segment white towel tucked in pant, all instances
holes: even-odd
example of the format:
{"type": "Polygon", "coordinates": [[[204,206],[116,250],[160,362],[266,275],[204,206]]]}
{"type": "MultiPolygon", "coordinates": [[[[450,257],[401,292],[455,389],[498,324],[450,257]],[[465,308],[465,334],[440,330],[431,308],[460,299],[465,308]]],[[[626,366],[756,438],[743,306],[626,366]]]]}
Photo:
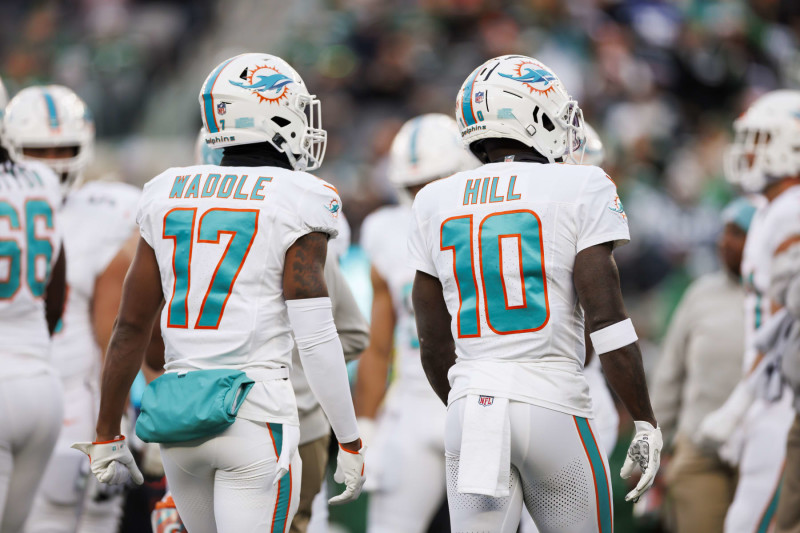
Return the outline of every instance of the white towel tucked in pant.
{"type": "Polygon", "coordinates": [[[510,424],[508,412],[509,399],[483,395],[467,395],[467,403],[465,407],[457,488],[459,493],[481,494],[493,497],[505,497],[509,495],[510,457],[510,424]]]}

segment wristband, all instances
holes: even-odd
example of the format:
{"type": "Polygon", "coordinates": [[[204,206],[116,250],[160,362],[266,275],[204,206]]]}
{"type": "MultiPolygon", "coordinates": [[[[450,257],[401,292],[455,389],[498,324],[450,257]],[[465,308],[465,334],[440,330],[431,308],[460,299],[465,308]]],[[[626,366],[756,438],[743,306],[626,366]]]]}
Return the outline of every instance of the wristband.
{"type": "Polygon", "coordinates": [[[592,342],[594,349],[598,355],[610,352],[636,342],[638,338],[631,320],[627,319],[616,323],[589,334],[592,342]]]}

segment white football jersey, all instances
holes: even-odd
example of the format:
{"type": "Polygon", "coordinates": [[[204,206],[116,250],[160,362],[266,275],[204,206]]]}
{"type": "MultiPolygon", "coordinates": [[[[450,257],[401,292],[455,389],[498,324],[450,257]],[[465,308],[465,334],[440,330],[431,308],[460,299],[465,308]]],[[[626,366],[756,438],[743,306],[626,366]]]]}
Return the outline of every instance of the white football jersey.
{"type": "Polygon", "coordinates": [[[142,236],[156,253],[166,302],[161,319],[167,370],[226,368],[238,369],[291,367],[292,336],[283,293],[283,274],[286,250],[300,237],[311,232],[322,232],[335,237],[341,202],[334,188],[310,174],[273,167],[228,167],[200,165],[169,169],[145,185],[137,216],[142,236]]]}
{"type": "Polygon", "coordinates": [[[745,372],[750,370],[757,356],[755,345],[755,333],[772,314],[771,304],[768,294],[771,275],[772,260],[778,248],[788,237],[800,233],[800,186],[794,186],[781,194],[771,202],[759,208],[752,220],[747,236],[742,259],[741,272],[746,292],[745,303],[745,353],[743,363],[745,372]]]}
{"type": "Polygon", "coordinates": [[[61,245],[57,214],[61,202],[60,181],[46,166],[36,163],[0,165],[0,354],[4,363],[0,367],[0,378],[38,372],[49,367],[50,343],[43,298],[61,245]]]}
{"type": "Polygon", "coordinates": [[[449,402],[467,394],[490,394],[530,403],[574,415],[592,418],[592,408],[588,385],[582,373],[585,353],[583,315],[578,303],[572,275],[576,254],[585,248],[608,242],[620,245],[629,240],[627,219],[613,182],[599,167],[518,162],[492,163],[433,182],[418,193],[413,206],[409,250],[413,267],[440,279],[452,321],[451,326],[458,360],[448,373],[452,389],[449,402]]]}
{"type": "Polygon", "coordinates": [[[93,327],[91,307],[97,278],[102,274],[136,228],[136,208],[141,192],[137,187],[118,182],[102,182],[94,181],[69,194],[66,199],[60,213],[60,225],[67,262],[67,298],[63,315],[53,338],[52,359],[62,378],[98,376],[103,347],[98,346],[93,327]]]}
{"type": "Polygon", "coordinates": [[[388,285],[391,295],[396,319],[395,338],[395,378],[399,384],[432,393],[420,361],[419,342],[411,299],[411,292],[416,271],[408,260],[408,253],[405,244],[408,240],[411,217],[411,207],[406,205],[383,207],[370,215],[363,221],[361,243],[373,266],[388,285]]]}

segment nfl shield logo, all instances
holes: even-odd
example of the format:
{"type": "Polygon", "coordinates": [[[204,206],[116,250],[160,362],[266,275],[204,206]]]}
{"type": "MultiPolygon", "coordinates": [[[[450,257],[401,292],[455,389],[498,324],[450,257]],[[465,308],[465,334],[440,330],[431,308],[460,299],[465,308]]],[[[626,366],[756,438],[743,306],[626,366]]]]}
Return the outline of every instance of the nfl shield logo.
{"type": "Polygon", "coordinates": [[[491,406],[493,403],[493,397],[491,396],[485,396],[481,395],[480,397],[479,395],[479,405],[484,406],[491,406]]]}
{"type": "Polygon", "coordinates": [[[226,112],[226,102],[219,102],[217,105],[217,111],[219,115],[224,115],[226,112]]]}
{"type": "Polygon", "coordinates": [[[484,100],[485,94],[485,92],[484,91],[480,91],[475,93],[475,101],[476,103],[480,103],[484,100]]]}

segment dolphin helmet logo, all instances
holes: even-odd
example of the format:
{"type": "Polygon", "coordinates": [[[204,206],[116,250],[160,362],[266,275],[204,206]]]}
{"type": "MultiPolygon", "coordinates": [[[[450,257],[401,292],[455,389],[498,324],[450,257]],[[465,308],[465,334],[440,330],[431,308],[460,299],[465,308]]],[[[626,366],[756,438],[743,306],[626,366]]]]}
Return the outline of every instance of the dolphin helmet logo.
{"type": "Polygon", "coordinates": [[[252,69],[246,79],[247,83],[229,80],[230,84],[249,90],[258,97],[260,102],[267,102],[271,103],[280,101],[286,94],[288,85],[294,82],[291,78],[279,72],[273,67],[262,65],[252,69]],[[267,73],[258,71],[262,71],[267,68],[267,73]]]}
{"type": "Polygon", "coordinates": [[[511,74],[499,73],[500,76],[511,80],[520,82],[527,86],[532,94],[535,91],[541,94],[546,94],[555,88],[553,82],[557,81],[557,77],[552,73],[545,69],[539,64],[529,61],[523,61],[516,66],[516,72],[511,74]]]}

